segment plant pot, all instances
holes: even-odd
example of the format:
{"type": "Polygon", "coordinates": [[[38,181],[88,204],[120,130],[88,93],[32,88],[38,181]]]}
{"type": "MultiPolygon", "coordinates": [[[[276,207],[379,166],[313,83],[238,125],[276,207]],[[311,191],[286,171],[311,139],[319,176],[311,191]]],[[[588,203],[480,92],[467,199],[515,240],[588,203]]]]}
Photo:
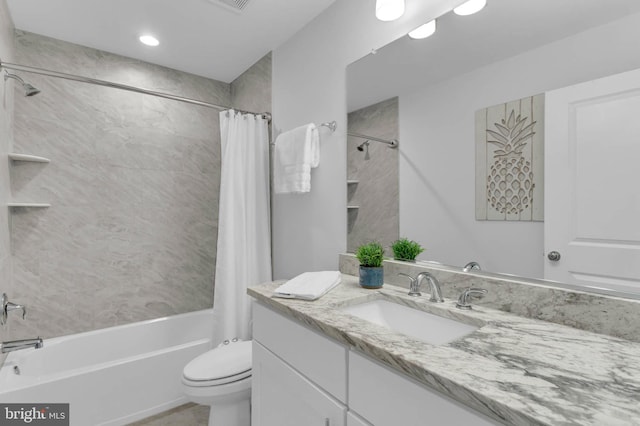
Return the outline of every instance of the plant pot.
{"type": "Polygon", "coordinates": [[[384,275],[382,266],[378,267],[372,267],[364,266],[360,265],[359,270],[359,283],[361,287],[369,289],[377,289],[383,287],[383,281],[384,275]]]}

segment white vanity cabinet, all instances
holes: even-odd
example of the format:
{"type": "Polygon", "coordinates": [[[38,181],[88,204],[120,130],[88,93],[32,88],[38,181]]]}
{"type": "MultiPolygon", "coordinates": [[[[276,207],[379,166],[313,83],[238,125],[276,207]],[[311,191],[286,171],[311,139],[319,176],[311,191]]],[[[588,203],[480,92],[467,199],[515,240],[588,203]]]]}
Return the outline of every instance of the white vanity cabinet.
{"type": "Polygon", "coordinates": [[[253,318],[252,416],[252,426],[345,426],[346,412],[347,348],[259,304],[254,303],[253,318]]]}
{"type": "Polygon", "coordinates": [[[322,390],[260,344],[254,340],[253,347],[252,415],[252,426],[299,426],[303,425],[318,426],[345,426],[345,420],[346,407],[322,390]]]}
{"type": "Polygon", "coordinates": [[[258,303],[254,303],[253,339],[252,426],[387,426],[460,425],[487,426],[500,424],[471,409],[328,338],[258,303]]]}

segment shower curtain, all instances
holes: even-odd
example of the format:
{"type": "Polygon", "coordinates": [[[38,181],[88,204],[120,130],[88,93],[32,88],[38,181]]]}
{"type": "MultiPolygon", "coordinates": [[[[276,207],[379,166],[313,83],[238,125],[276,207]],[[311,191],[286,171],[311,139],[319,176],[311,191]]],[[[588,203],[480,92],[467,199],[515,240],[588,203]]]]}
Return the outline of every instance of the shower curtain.
{"type": "Polygon", "coordinates": [[[271,280],[269,157],[268,123],[263,117],[250,114],[241,114],[231,110],[220,112],[221,150],[221,173],[217,252],[215,275],[214,306],[215,328],[213,341],[215,345],[226,339],[238,338],[246,340],[251,338],[251,314],[249,297],[246,293],[247,287],[271,280]]]}

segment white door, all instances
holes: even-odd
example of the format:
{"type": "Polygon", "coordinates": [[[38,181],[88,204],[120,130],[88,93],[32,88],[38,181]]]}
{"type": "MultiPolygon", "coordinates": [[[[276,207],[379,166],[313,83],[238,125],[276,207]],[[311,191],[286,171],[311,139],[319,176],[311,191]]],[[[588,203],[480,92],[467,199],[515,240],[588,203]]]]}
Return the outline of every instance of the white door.
{"type": "Polygon", "coordinates": [[[545,278],[571,284],[640,293],[640,70],[628,72],[549,92],[545,95],[545,278]],[[552,252],[560,253],[559,259],[553,260],[552,252]]]}
{"type": "Polygon", "coordinates": [[[253,340],[252,394],[252,426],[345,426],[346,408],[312,383],[260,344],[253,340]]]}

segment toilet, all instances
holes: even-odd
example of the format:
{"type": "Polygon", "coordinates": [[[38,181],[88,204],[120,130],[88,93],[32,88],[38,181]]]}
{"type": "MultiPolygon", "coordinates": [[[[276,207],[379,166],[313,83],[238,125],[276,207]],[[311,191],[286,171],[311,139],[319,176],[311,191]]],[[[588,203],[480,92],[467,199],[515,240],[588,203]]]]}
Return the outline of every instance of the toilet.
{"type": "Polygon", "coordinates": [[[183,391],[189,400],[198,404],[210,406],[209,426],[250,426],[250,408],[252,361],[252,342],[234,339],[233,341],[226,341],[215,348],[197,357],[187,364],[183,369],[182,384],[183,391]]]}

